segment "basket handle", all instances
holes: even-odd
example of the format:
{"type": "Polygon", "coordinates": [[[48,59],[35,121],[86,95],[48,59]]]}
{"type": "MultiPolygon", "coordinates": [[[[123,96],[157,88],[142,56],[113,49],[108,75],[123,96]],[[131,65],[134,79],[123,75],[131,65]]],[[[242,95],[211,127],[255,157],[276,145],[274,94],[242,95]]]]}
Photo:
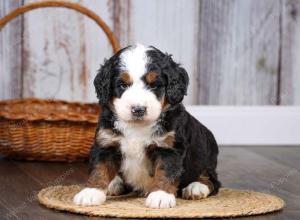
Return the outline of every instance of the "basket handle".
{"type": "Polygon", "coordinates": [[[49,1],[45,1],[30,3],[26,4],[14,10],[2,18],[0,20],[0,31],[8,22],[16,17],[29,11],[34,10],[39,8],[52,7],[61,7],[71,9],[85,15],[95,21],[98,26],[104,31],[112,47],[115,54],[120,48],[120,47],[119,43],[114,35],[107,25],[96,13],[85,7],[77,3],[74,3],[66,1],[48,0],[49,1]]]}

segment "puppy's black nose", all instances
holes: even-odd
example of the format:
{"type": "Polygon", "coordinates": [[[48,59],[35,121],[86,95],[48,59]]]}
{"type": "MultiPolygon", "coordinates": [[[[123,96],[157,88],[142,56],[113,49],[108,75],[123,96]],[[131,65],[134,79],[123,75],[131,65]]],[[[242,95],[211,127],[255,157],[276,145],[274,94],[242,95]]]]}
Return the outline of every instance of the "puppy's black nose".
{"type": "Polygon", "coordinates": [[[133,106],[131,109],[132,115],[136,116],[137,117],[141,117],[145,114],[146,110],[146,107],[142,106],[133,106]]]}

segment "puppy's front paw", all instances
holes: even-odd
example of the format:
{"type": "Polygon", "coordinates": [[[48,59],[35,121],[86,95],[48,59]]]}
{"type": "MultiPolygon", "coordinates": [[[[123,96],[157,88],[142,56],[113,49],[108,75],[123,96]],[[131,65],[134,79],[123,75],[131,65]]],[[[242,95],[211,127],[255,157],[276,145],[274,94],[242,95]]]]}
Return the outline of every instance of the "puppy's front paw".
{"type": "Polygon", "coordinates": [[[152,192],[148,195],[148,196],[146,200],[146,206],[150,208],[170,208],[175,207],[176,203],[176,199],[174,194],[171,194],[161,190],[158,191],[152,192]]]}
{"type": "Polygon", "coordinates": [[[82,190],[74,196],[73,201],[76,205],[89,206],[98,205],[102,204],[106,200],[106,196],[104,191],[94,188],[85,188],[82,190]]]}
{"type": "Polygon", "coordinates": [[[209,189],[206,185],[199,182],[191,182],[186,188],[182,189],[182,197],[185,199],[193,199],[191,200],[206,198],[209,194],[209,189]]]}

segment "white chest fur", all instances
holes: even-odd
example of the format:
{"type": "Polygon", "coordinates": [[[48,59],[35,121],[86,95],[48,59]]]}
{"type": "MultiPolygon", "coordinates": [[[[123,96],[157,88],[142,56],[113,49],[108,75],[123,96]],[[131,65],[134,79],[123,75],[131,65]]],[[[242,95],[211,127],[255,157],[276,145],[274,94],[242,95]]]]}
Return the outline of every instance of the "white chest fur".
{"type": "Polygon", "coordinates": [[[142,190],[147,192],[151,186],[152,182],[152,177],[148,174],[150,174],[150,162],[145,155],[145,147],[153,142],[153,134],[155,130],[155,125],[143,126],[134,125],[130,125],[120,122],[115,123],[115,127],[121,131],[124,135],[121,139],[121,149],[123,156],[123,160],[121,166],[121,170],[123,174],[125,181],[131,185],[137,190],[142,190]]]}

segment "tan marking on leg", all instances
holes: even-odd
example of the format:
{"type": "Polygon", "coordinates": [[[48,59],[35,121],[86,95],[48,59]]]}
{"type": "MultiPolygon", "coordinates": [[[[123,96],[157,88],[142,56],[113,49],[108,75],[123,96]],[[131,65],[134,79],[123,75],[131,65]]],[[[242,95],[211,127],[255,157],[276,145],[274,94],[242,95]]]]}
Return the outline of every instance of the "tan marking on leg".
{"type": "Polygon", "coordinates": [[[169,148],[173,147],[175,139],[175,133],[173,132],[168,132],[165,136],[164,140],[163,141],[165,145],[166,146],[171,147],[169,148]]]}
{"type": "Polygon", "coordinates": [[[172,148],[174,146],[175,138],[175,132],[173,131],[171,131],[166,133],[161,136],[159,136],[153,137],[152,142],[153,140],[153,144],[149,146],[156,146],[166,148],[172,148]]]}
{"type": "Polygon", "coordinates": [[[99,188],[105,190],[106,190],[109,184],[116,175],[117,173],[115,166],[111,163],[113,162],[102,162],[104,163],[97,164],[93,171],[90,173],[89,178],[87,183],[87,187],[99,188]]]}
{"type": "Polygon", "coordinates": [[[111,129],[100,129],[97,134],[96,136],[96,140],[98,144],[104,147],[119,146],[121,138],[121,135],[118,135],[114,133],[113,132],[111,129]]]}
{"type": "Polygon", "coordinates": [[[153,181],[152,190],[151,189],[152,193],[154,191],[162,190],[166,192],[171,193],[175,195],[177,194],[177,190],[179,183],[178,179],[174,179],[168,178],[167,179],[165,171],[161,169],[162,163],[163,163],[162,161],[158,161],[155,168],[153,181]]]}
{"type": "Polygon", "coordinates": [[[214,190],[214,186],[213,184],[209,179],[209,177],[205,176],[203,176],[201,175],[198,180],[199,182],[206,185],[209,189],[209,193],[210,193],[214,190]]]}

